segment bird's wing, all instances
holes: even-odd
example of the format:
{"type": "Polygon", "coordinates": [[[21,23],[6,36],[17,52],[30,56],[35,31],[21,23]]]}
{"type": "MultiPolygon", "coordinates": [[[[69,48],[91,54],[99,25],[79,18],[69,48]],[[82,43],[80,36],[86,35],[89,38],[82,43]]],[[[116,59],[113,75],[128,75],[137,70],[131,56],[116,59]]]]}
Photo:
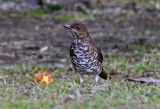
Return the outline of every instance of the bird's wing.
{"type": "Polygon", "coordinates": [[[97,60],[101,62],[102,64],[103,60],[103,56],[100,49],[98,47],[97,50],[97,54],[98,52],[97,59],[97,60]]]}
{"type": "Polygon", "coordinates": [[[100,49],[93,43],[92,44],[92,49],[94,53],[96,51],[97,54],[96,59],[100,62],[102,63],[103,61],[103,56],[100,49]]]}
{"type": "Polygon", "coordinates": [[[102,63],[103,61],[103,56],[100,49],[92,42],[90,42],[91,46],[90,45],[91,49],[90,47],[91,52],[95,53],[96,51],[96,55],[97,54],[95,58],[100,62],[102,63]]]}

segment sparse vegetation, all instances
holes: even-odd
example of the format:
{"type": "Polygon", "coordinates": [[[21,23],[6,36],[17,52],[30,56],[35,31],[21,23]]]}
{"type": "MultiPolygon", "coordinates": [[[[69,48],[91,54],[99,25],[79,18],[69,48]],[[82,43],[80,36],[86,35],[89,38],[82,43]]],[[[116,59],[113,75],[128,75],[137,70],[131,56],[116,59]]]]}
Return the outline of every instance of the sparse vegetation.
{"type": "MultiPolygon", "coordinates": [[[[115,78],[105,81],[101,79],[99,82],[98,86],[95,87],[91,78],[87,76],[84,83],[80,85],[78,75],[75,75],[74,71],[69,71],[67,66],[60,65],[46,66],[36,66],[14,65],[15,66],[1,67],[0,72],[1,76],[8,76],[0,80],[0,89],[1,87],[0,94],[1,98],[0,107],[7,109],[12,108],[18,109],[22,108],[26,109],[33,108],[31,109],[45,108],[49,109],[54,108],[61,108],[65,109],[68,108],[73,109],[78,108],[82,108],[86,109],[93,108],[99,109],[100,108],[116,108],[129,107],[140,108],[158,109],[160,101],[160,93],[159,95],[160,88],[159,84],[147,83],[137,83],[125,81],[123,80],[119,81],[119,79],[115,78]],[[47,86],[39,85],[35,83],[34,78],[34,74],[38,72],[42,72],[44,71],[51,72],[53,79],[53,83],[47,86]]],[[[123,74],[129,74],[133,77],[140,77],[147,70],[152,70],[148,73],[144,74],[155,78],[159,78],[160,72],[160,61],[159,63],[160,58],[158,53],[151,57],[145,56],[145,52],[138,61],[133,57],[115,56],[110,53],[108,60],[104,64],[105,68],[109,73],[113,70],[120,72],[123,74]],[[152,71],[154,68],[157,71],[152,71]]],[[[148,53],[156,53],[155,49],[151,48],[148,53]]],[[[139,50],[136,47],[135,50],[139,50]]]]}

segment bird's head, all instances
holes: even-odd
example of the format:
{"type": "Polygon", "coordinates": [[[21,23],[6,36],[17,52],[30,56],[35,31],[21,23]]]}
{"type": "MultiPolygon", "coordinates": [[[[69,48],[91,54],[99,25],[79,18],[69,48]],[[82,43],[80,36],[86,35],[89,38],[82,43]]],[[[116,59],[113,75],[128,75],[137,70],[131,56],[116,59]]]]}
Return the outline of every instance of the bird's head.
{"type": "Polygon", "coordinates": [[[76,38],[86,40],[90,40],[90,37],[87,29],[85,25],[83,24],[77,23],[73,23],[75,24],[67,25],[62,26],[70,30],[74,38],[76,38]]]}

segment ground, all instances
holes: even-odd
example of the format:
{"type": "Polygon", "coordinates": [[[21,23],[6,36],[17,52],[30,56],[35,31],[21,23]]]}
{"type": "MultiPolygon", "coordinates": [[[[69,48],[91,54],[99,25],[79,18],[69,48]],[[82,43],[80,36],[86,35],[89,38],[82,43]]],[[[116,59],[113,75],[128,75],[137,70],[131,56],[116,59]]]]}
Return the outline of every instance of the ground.
{"type": "Polygon", "coordinates": [[[41,9],[22,11],[1,11],[0,21],[0,103],[0,108],[11,109],[9,108],[22,109],[43,109],[61,108],[63,109],[68,108],[72,109],[79,108],[89,109],[91,108],[104,109],[108,108],[125,109],[160,109],[160,84],[158,83],[132,82],[125,79],[132,77],[132,78],[151,77],[156,79],[160,79],[160,11],[156,6],[156,2],[152,1],[153,2],[130,2],[127,0],[119,0],[119,2],[113,0],[108,2],[106,6],[96,5],[87,8],[87,11],[75,9],[71,10],[67,8],[58,10],[52,12],[49,10],[41,9]],[[70,24],[76,22],[81,22],[86,24],[91,37],[95,43],[102,51],[104,57],[104,61],[103,65],[106,72],[113,76],[112,78],[105,81],[100,79],[97,86],[94,86],[94,82],[93,77],[86,76],[83,84],[80,84],[78,74],[75,73],[71,65],[69,57],[69,48],[72,41],[72,37],[70,37],[70,32],[61,27],[64,24],[70,24]],[[35,73],[44,72],[50,72],[53,77],[53,83],[46,85],[37,84],[34,79],[35,73]]]}

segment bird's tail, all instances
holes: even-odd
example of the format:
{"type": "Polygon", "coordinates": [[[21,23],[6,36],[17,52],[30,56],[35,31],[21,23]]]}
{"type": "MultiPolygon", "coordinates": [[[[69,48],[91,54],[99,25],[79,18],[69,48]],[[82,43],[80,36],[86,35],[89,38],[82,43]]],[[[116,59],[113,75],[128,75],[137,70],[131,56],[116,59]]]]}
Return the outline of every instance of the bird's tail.
{"type": "Polygon", "coordinates": [[[99,75],[100,77],[106,80],[108,77],[108,75],[104,70],[103,68],[102,71],[99,75]]]}

